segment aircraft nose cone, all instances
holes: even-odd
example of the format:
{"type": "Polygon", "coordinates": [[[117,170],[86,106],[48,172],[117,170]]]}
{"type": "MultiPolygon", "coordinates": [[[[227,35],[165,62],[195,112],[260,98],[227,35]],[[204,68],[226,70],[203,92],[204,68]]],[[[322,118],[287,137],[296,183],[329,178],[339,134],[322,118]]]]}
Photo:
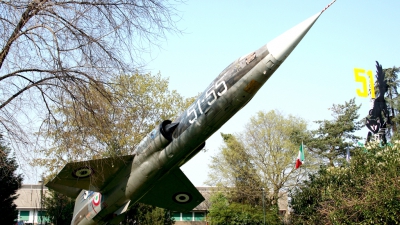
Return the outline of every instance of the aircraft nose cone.
{"type": "Polygon", "coordinates": [[[317,20],[322,13],[320,12],[302,22],[284,33],[274,39],[267,44],[267,48],[268,50],[276,60],[283,62],[292,51],[302,39],[317,20]]]}

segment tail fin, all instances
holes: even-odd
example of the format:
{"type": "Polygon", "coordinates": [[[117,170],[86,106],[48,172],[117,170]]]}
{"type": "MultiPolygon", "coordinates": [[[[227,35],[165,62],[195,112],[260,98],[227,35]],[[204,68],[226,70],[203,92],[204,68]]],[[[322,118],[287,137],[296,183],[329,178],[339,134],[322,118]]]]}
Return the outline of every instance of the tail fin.
{"type": "Polygon", "coordinates": [[[71,224],[78,224],[81,220],[85,219],[90,220],[101,211],[102,207],[102,197],[101,193],[86,190],[82,190],[77,197],[75,201],[74,211],[73,214],[73,218],[71,224]]]}

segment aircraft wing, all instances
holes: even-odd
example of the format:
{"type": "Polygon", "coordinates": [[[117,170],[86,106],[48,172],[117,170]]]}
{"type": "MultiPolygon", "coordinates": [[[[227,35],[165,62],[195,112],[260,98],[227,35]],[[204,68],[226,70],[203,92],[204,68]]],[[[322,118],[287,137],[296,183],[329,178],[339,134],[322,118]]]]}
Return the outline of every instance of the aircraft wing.
{"type": "Polygon", "coordinates": [[[64,167],[57,175],[54,179],[47,183],[46,186],[75,199],[82,189],[94,191],[98,192],[103,190],[108,183],[115,177],[118,172],[123,169],[133,160],[134,156],[129,154],[128,156],[100,159],[85,161],[68,163],[64,167]]]}
{"type": "Polygon", "coordinates": [[[139,202],[175,211],[182,212],[186,212],[191,210],[201,203],[205,199],[185,175],[178,167],[172,171],[164,177],[159,180],[156,184],[139,202]]]}

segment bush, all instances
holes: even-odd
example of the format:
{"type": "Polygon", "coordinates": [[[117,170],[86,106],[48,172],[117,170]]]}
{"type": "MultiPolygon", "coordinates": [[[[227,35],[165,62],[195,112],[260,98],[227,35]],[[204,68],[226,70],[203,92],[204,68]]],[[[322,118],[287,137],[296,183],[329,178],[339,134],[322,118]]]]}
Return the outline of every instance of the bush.
{"type": "Polygon", "coordinates": [[[319,171],[315,174],[310,175],[309,179],[291,193],[291,206],[293,210],[291,219],[293,224],[396,224],[400,222],[400,157],[399,146],[388,146],[384,147],[374,146],[368,149],[362,148],[357,149],[349,165],[342,167],[321,167],[319,171]]]}
{"type": "MultiPolygon", "coordinates": [[[[210,197],[211,204],[209,215],[212,225],[251,225],[259,225],[263,224],[264,217],[263,212],[262,206],[253,206],[249,204],[246,204],[235,202],[230,201],[228,197],[222,193],[218,192],[210,197]]],[[[278,215],[278,210],[274,207],[269,206],[266,210],[266,221],[268,225],[282,224],[278,215]]]]}

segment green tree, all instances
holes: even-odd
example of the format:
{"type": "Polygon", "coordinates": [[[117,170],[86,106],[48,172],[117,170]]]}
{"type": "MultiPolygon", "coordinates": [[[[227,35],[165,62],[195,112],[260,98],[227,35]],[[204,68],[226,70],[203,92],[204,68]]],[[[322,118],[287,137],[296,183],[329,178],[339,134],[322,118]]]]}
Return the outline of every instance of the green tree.
{"type": "Polygon", "coordinates": [[[170,214],[169,210],[164,209],[140,203],[135,203],[134,205],[130,206],[126,214],[127,214],[126,218],[124,222],[126,224],[130,224],[151,225],[170,225],[174,224],[174,221],[171,214],[170,214]]]}
{"type": "MultiPolygon", "coordinates": [[[[39,133],[47,140],[39,153],[44,157],[33,160],[35,165],[45,166],[49,174],[54,174],[68,162],[88,159],[108,157],[117,157],[122,155],[131,154],[134,148],[148,132],[165,119],[172,119],[180,111],[190,105],[194,98],[185,99],[175,91],[168,90],[168,79],[162,78],[160,74],[155,75],[138,73],[131,75],[121,75],[114,78],[111,85],[105,89],[115,102],[110,103],[94,90],[81,97],[91,102],[92,108],[88,109],[84,107],[79,108],[73,101],[66,99],[63,107],[54,110],[60,119],[45,132],[39,133]]],[[[134,205],[136,215],[128,214],[128,218],[135,218],[147,224],[157,224],[165,215],[165,210],[149,206],[134,205]]],[[[70,212],[64,211],[54,211],[66,215],[65,221],[68,221],[67,216],[70,212]]],[[[55,205],[57,210],[64,206],[55,205]]],[[[74,92],[74,87],[70,87],[70,91],[74,92]]]]}
{"type": "MultiPolygon", "coordinates": [[[[107,157],[115,157],[131,153],[136,145],[142,140],[144,136],[163,120],[171,119],[193,101],[193,98],[185,99],[175,91],[168,90],[168,79],[162,78],[160,74],[155,75],[147,74],[135,74],[131,75],[120,75],[113,80],[113,85],[106,91],[116,101],[111,104],[95,91],[86,93],[88,94],[80,97],[91,102],[92,106],[90,110],[84,107],[80,107],[69,100],[62,105],[66,106],[54,110],[60,119],[50,126],[48,130],[40,133],[46,141],[39,153],[44,157],[33,160],[35,165],[45,166],[52,173],[56,172],[64,166],[67,162],[107,157]]],[[[75,91],[72,87],[69,91],[75,91]]]]}
{"type": "Polygon", "coordinates": [[[343,104],[334,104],[330,109],[332,112],[333,120],[323,120],[315,121],[320,127],[312,132],[313,137],[305,142],[308,149],[316,154],[323,159],[327,161],[328,165],[333,167],[336,163],[340,162],[339,156],[343,159],[345,158],[347,148],[352,149],[353,143],[362,138],[355,135],[354,132],[361,129],[362,123],[361,121],[357,121],[359,117],[358,111],[361,106],[356,104],[354,98],[343,104]]]}
{"type": "MultiPolygon", "coordinates": [[[[258,112],[256,116],[251,117],[250,121],[245,127],[244,132],[238,135],[222,134],[225,145],[221,148],[217,155],[213,157],[210,166],[211,170],[207,184],[215,186],[222,187],[222,191],[230,206],[235,207],[239,205],[246,205],[246,207],[239,206],[240,210],[256,208],[262,210],[263,204],[263,194],[262,190],[264,187],[265,192],[264,201],[268,214],[278,215],[279,200],[282,196],[282,193],[287,191],[306,174],[304,168],[313,169],[314,165],[312,157],[307,153],[307,162],[300,171],[294,168],[296,159],[301,141],[309,136],[309,132],[307,132],[307,124],[303,119],[289,115],[285,117],[282,113],[275,111],[269,112],[258,112]]],[[[211,203],[211,209],[216,207],[211,203]]],[[[213,211],[217,214],[217,208],[213,211]]],[[[225,213],[221,212],[220,217],[225,213]]]]}
{"type": "Polygon", "coordinates": [[[400,224],[400,183],[398,178],[400,175],[400,153],[398,145],[385,147],[371,146],[367,149],[357,148],[352,157],[350,165],[346,167],[332,167],[322,166],[318,173],[310,175],[309,180],[307,180],[294,191],[291,196],[291,203],[293,211],[291,215],[293,224],[400,224]]]}
{"type": "MultiPolygon", "coordinates": [[[[264,217],[262,207],[258,207],[253,205],[234,202],[230,201],[226,195],[221,192],[217,192],[210,197],[211,208],[209,210],[208,218],[209,217],[212,225],[230,225],[235,224],[252,225],[263,224],[264,217]]],[[[267,210],[266,215],[266,221],[270,224],[281,224],[278,216],[274,210],[267,210]]]]}
{"type": "MultiPolygon", "coordinates": [[[[385,75],[385,80],[387,81],[388,89],[388,90],[385,95],[385,99],[388,105],[390,117],[391,117],[392,127],[392,131],[393,135],[398,135],[397,130],[398,125],[400,121],[400,114],[399,116],[400,108],[400,97],[397,88],[398,88],[400,84],[398,78],[398,74],[400,71],[400,67],[396,67],[394,66],[391,68],[382,69],[385,75]]],[[[377,87],[375,88],[376,92],[379,92],[379,89],[377,87]]]]}
{"type": "Polygon", "coordinates": [[[3,224],[13,224],[17,219],[18,215],[18,211],[14,202],[19,196],[15,194],[20,187],[23,179],[21,174],[15,174],[18,166],[14,156],[10,156],[10,149],[5,145],[1,136],[0,137],[0,211],[2,215],[1,220],[3,224]]]}
{"type": "Polygon", "coordinates": [[[234,135],[221,133],[225,145],[221,149],[218,155],[212,157],[212,162],[210,165],[211,172],[209,174],[208,184],[212,186],[217,186],[224,189],[225,192],[229,192],[231,201],[244,204],[261,205],[261,193],[262,183],[251,161],[251,158],[246,151],[242,143],[238,141],[234,135]]]}
{"type": "Polygon", "coordinates": [[[67,225],[71,224],[74,208],[75,200],[72,199],[62,194],[52,190],[49,190],[47,196],[46,194],[43,201],[44,207],[46,210],[46,214],[50,220],[50,222],[54,224],[55,225],[67,225]]]}
{"type": "Polygon", "coordinates": [[[249,155],[243,145],[234,135],[220,133],[225,144],[217,156],[212,157],[212,162],[210,166],[211,170],[207,184],[214,186],[218,186],[218,190],[211,195],[209,213],[211,224],[260,224],[263,220],[263,206],[265,206],[269,221],[279,222],[279,218],[276,210],[272,210],[273,208],[270,201],[263,202],[263,195],[262,190],[263,186],[249,155]]]}
{"type": "Polygon", "coordinates": [[[265,187],[272,193],[272,202],[277,205],[280,197],[280,192],[285,192],[298,182],[305,174],[306,169],[310,170],[314,168],[314,158],[306,151],[307,163],[302,166],[302,169],[295,169],[295,162],[298,155],[299,148],[302,140],[308,138],[309,134],[307,130],[307,123],[301,118],[290,115],[286,116],[278,111],[273,111],[267,112],[258,112],[256,116],[251,117],[250,122],[246,125],[241,137],[242,143],[246,148],[251,160],[254,164],[256,170],[265,187]]]}

